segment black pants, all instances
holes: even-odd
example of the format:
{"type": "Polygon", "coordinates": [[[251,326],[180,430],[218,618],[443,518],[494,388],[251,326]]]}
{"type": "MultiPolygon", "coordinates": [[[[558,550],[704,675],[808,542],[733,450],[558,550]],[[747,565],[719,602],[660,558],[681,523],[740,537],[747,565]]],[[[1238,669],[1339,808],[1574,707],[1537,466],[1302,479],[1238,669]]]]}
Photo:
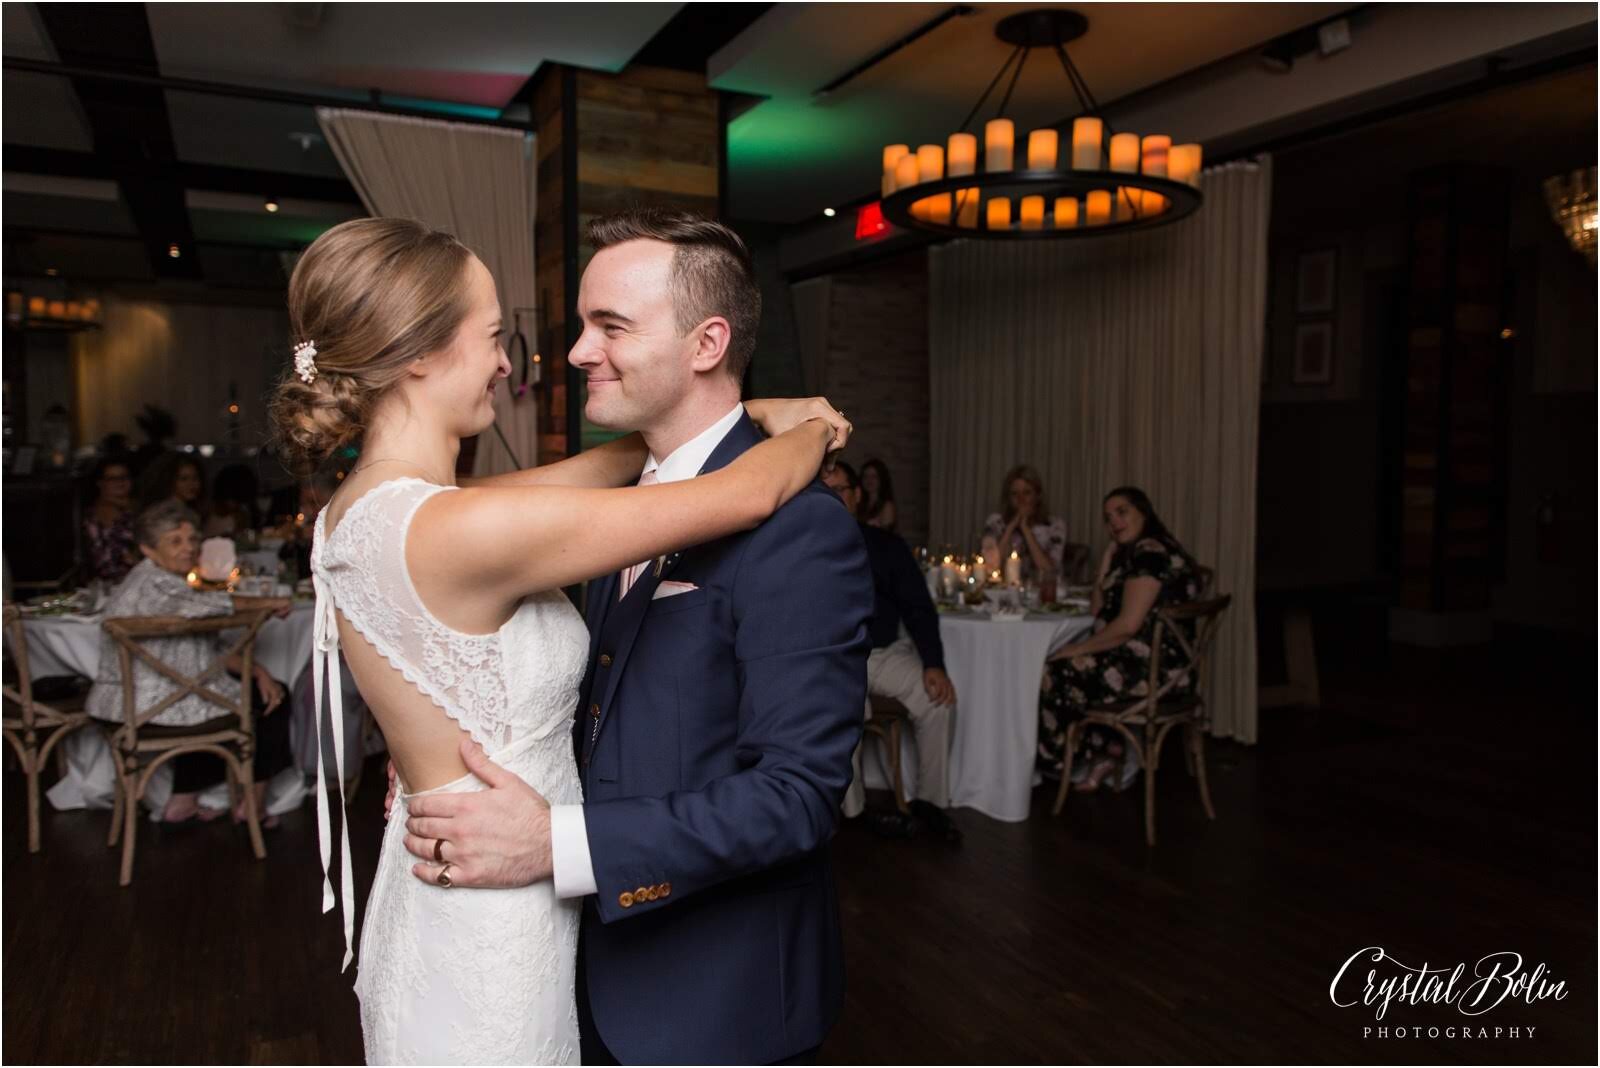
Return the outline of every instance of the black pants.
{"type": "MultiPolygon", "coordinates": [[[[287,697],[270,715],[262,716],[259,711],[263,704],[259,691],[251,689],[256,712],[253,718],[255,734],[255,749],[253,763],[254,778],[257,783],[264,783],[292,762],[289,733],[290,703],[287,697]]],[[[187,753],[173,759],[173,793],[194,793],[226,779],[226,768],[220,757],[207,753],[187,753]]]]}
{"type": "MultiPolygon", "coordinates": [[[[576,998],[580,1031],[581,1061],[584,1066],[603,1065],[616,1065],[620,1063],[601,1039],[593,1018],[588,993],[587,978],[580,930],[580,942],[577,958],[576,981],[576,998]]],[[[821,1047],[814,1047],[785,1060],[774,1062],[779,1065],[814,1065],[821,1047]]]]}

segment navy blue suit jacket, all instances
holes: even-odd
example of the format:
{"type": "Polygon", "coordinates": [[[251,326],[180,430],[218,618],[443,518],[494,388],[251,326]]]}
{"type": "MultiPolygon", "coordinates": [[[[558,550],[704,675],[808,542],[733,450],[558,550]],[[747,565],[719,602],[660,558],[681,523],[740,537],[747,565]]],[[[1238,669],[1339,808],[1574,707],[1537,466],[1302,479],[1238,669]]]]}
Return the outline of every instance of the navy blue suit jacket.
{"type": "MultiPolygon", "coordinates": [[[[592,1017],[604,1043],[622,1063],[771,1063],[819,1045],[840,1011],[844,969],[837,906],[828,852],[862,726],[873,584],[859,527],[833,493],[815,481],[757,529],[684,551],[650,567],[619,602],[615,576],[592,583],[589,593],[590,657],[574,734],[585,792],[585,824],[598,892],[585,900],[582,944],[592,1017]],[[692,592],[651,600],[661,580],[696,584],[692,592]]],[[[719,444],[702,471],[720,469],[762,438],[745,415],[719,444]]]]}

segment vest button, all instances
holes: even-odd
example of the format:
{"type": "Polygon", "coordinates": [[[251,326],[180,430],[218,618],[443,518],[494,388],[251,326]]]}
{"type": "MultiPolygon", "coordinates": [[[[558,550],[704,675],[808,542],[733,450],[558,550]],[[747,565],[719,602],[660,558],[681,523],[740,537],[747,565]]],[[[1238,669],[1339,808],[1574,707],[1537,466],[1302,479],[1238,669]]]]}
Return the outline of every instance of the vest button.
{"type": "Polygon", "coordinates": [[[600,706],[596,703],[592,703],[590,712],[592,716],[596,718],[600,717],[600,706]]]}
{"type": "Polygon", "coordinates": [[[604,667],[609,667],[612,662],[612,657],[608,654],[602,654],[599,658],[599,666],[604,667]]]}

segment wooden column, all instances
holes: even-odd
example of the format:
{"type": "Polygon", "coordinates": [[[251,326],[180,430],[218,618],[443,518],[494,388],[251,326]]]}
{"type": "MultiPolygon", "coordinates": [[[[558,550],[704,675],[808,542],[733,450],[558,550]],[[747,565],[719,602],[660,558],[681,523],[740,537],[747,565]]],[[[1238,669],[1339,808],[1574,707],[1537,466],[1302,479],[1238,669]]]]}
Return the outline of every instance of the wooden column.
{"type": "Polygon", "coordinates": [[[592,218],[632,206],[673,206],[715,218],[718,214],[723,125],[717,94],[699,74],[636,66],[616,75],[547,64],[534,88],[533,110],[538,129],[538,176],[536,238],[536,270],[541,303],[540,349],[543,366],[540,463],[552,462],[612,435],[582,423],[583,375],[567,364],[566,355],[582,331],[575,309],[581,272],[594,252],[583,240],[584,225],[592,218]]]}
{"type": "Polygon", "coordinates": [[[1401,513],[1402,533],[1400,604],[1391,617],[1391,636],[1425,645],[1488,640],[1491,585],[1503,573],[1508,442],[1506,391],[1509,385],[1508,348],[1503,339],[1509,195],[1505,175],[1495,170],[1454,167],[1419,173],[1411,181],[1410,296],[1401,513]]]}

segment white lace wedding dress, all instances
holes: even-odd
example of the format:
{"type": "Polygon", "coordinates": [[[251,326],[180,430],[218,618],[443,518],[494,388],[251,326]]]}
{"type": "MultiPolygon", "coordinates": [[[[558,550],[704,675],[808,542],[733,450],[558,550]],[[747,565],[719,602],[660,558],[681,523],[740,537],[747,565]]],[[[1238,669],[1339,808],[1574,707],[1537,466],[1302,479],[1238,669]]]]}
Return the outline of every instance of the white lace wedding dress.
{"type": "MultiPolygon", "coordinates": [[[[360,941],[359,994],[367,1063],[575,1064],[580,1056],[573,983],[580,903],[557,898],[549,881],[516,890],[446,889],[423,883],[411,873],[415,859],[403,846],[408,797],[402,783],[384,837],[360,941]]],[[[579,614],[558,589],[526,599],[498,633],[467,635],[444,626],[422,605],[405,564],[405,535],[419,505],[447,488],[407,477],[376,485],[349,507],[329,537],[324,514],[317,519],[312,564],[318,604],[314,661],[319,711],[325,671],[335,671],[328,689],[338,780],[344,781],[335,609],[404,677],[477,740],[496,763],[521,777],[554,804],[582,801],[569,730],[587,655],[588,632],[579,614]]],[[[325,911],[333,907],[326,791],[318,791],[325,911]]],[[[342,843],[346,965],[350,958],[354,895],[347,833],[342,843]]],[[[475,791],[486,787],[471,774],[427,793],[475,791]]]]}

